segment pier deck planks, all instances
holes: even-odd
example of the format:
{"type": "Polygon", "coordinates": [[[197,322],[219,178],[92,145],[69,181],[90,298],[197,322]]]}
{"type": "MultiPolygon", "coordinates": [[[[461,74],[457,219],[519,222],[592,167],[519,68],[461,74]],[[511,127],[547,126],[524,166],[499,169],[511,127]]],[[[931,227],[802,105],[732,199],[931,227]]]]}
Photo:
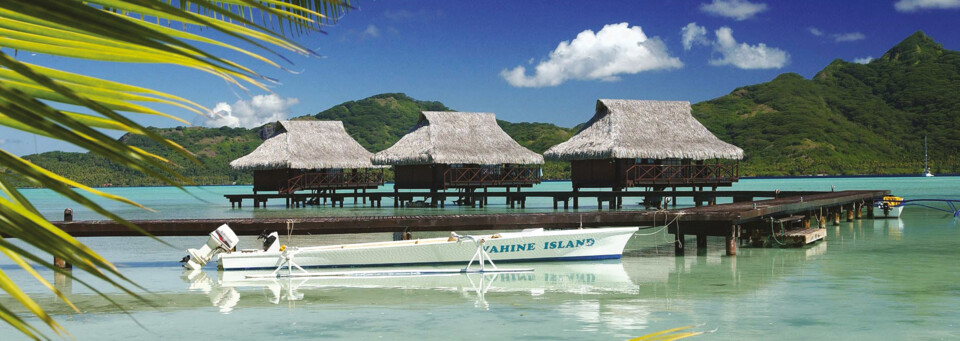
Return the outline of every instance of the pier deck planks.
{"type": "MultiPolygon", "coordinates": [[[[778,218],[819,209],[872,201],[890,193],[886,190],[832,192],[765,200],[657,211],[631,210],[533,213],[379,216],[270,218],[151,220],[137,220],[131,221],[151,234],[158,236],[199,236],[206,235],[221,224],[227,223],[239,235],[258,235],[264,230],[278,231],[282,234],[288,233],[288,226],[292,227],[291,234],[334,234],[349,233],[419,231],[459,231],[532,228],[530,227],[559,228],[622,226],[642,226],[661,225],[676,218],[684,234],[700,234],[714,236],[728,235],[732,226],[772,217],[778,218]]],[[[73,236],[139,236],[140,234],[112,221],[92,221],[53,222],[73,236]]],[[[671,225],[670,232],[675,233],[675,227],[671,225]]]]}

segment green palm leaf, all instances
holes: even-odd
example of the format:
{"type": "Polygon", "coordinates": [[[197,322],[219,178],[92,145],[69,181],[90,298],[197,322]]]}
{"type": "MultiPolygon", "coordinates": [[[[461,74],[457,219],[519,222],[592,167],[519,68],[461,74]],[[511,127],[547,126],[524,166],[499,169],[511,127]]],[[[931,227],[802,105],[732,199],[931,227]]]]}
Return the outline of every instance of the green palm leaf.
{"type": "MultiPolygon", "coordinates": [[[[171,64],[215,75],[242,89],[251,86],[265,89],[273,80],[258,73],[252,68],[222,57],[206,48],[212,47],[240,54],[276,68],[285,69],[266,55],[286,60],[279,51],[314,56],[312,51],[287,38],[287,32],[298,34],[320,31],[323,25],[334,22],[352,7],[346,1],[284,0],[165,1],[149,0],[0,0],[0,47],[87,60],[139,63],[171,64]],[[175,23],[183,26],[210,29],[254,47],[258,52],[168,26],[175,23]]],[[[193,154],[138,123],[128,115],[155,115],[183,121],[153,106],[158,105],[204,113],[209,110],[184,98],[149,89],[21,62],[0,51],[0,125],[67,142],[174,186],[189,183],[167,159],[112,139],[100,130],[118,131],[146,136],[193,162],[193,154]],[[89,113],[77,113],[58,109],[59,105],[82,106],[89,113]]],[[[42,278],[34,267],[45,268],[64,275],[100,294],[93,284],[74,278],[71,272],[57,268],[44,258],[53,255],[73,264],[75,271],[85,272],[145,302],[137,292],[144,289],[122,275],[111,263],[46,220],[19,191],[0,174],[0,252],[74,308],[64,295],[42,278]],[[5,238],[17,238],[45,253],[37,254],[8,242],[5,238]]],[[[0,162],[7,171],[38,186],[45,187],[95,212],[138,231],[142,230],[84,196],[81,192],[139,207],[136,203],[60,176],[0,149],[0,162]]],[[[4,273],[0,272],[0,288],[57,334],[63,335],[67,332],[4,273]]],[[[10,307],[0,305],[0,319],[30,338],[40,338],[44,335],[10,307]]]]}

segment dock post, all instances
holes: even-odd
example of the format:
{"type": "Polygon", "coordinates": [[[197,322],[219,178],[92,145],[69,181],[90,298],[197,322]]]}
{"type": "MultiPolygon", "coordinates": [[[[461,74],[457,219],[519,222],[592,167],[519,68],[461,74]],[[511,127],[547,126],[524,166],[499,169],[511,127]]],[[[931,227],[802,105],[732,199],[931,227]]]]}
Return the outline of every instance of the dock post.
{"type": "Polygon", "coordinates": [[[579,188],[575,187],[574,186],[573,193],[573,209],[576,210],[579,208],[579,196],[577,192],[579,192],[579,188]]]}
{"type": "Polygon", "coordinates": [[[872,204],[866,206],[867,212],[867,217],[873,219],[875,216],[874,210],[874,206],[872,204]]]}
{"type": "Polygon", "coordinates": [[[485,206],[483,205],[488,205],[488,201],[489,197],[487,195],[488,191],[488,187],[484,187],[484,196],[482,199],[483,201],[481,207],[485,206]]]}
{"type": "Polygon", "coordinates": [[[353,203],[355,206],[358,202],[358,198],[357,196],[358,192],[358,189],[354,189],[353,192],[354,192],[353,203]]]}
{"type": "Polygon", "coordinates": [[[838,207],[832,210],[835,210],[832,212],[833,216],[833,225],[835,226],[839,226],[840,224],[840,213],[841,209],[842,208],[838,207]]]}
{"type": "Polygon", "coordinates": [[[362,204],[364,205],[368,204],[367,203],[366,188],[362,189],[362,195],[363,193],[362,200],[362,204]]]}
{"type": "MultiPolygon", "coordinates": [[[[671,203],[673,208],[676,208],[677,197],[675,194],[672,198],[672,202],[671,203]]],[[[677,190],[677,188],[676,187],[672,187],[672,191],[675,193],[677,190]]]]}
{"type": "Polygon", "coordinates": [[[706,255],[707,251],[707,236],[702,234],[697,234],[696,236],[697,250],[697,254],[700,255],[706,255]]]}
{"type": "MultiPolygon", "coordinates": [[[[66,260],[56,256],[54,256],[54,264],[57,268],[64,269],[72,269],[72,264],[68,263],[66,260]]],[[[73,221],[73,214],[72,209],[66,208],[64,211],[64,215],[63,222],[69,222],[73,221]]]]}
{"type": "Polygon", "coordinates": [[[732,226],[730,232],[725,236],[726,252],[727,256],[736,256],[737,253],[736,236],[739,229],[739,225],[734,225],[736,226],[732,226]]]}
{"type": "Polygon", "coordinates": [[[825,215],[821,214],[818,219],[818,227],[821,228],[825,228],[826,226],[826,219],[825,215]]]}
{"type": "Polygon", "coordinates": [[[514,208],[512,203],[511,200],[510,191],[510,187],[508,186],[509,187],[505,187],[506,195],[505,193],[506,199],[506,204],[510,204],[512,209],[513,208],[514,208]]]}
{"type": "Polygon", "coordinates": [[[849,204],[851,205],[847,206],[847,216],[846,220],[847,222],[851,222],[854,221],[854,204],[849,204]]]}
{"type": "Polygon", "coordinates": [[[675,240],[675,255],[678,256],[683,256],[684,254],[684,241],[685,235],[681,234],[677,233],[679,234],[675,234],[676,239],[675,240]]]}
{"type": "Polygon", "coordinates": [[[395,195],[394,196],[394,208],[398,208],[399,206],[400,201],[399,198],[398,189],[396,188],[394,188],[395,195]]]}
{"type": "Polygon", "coordinates": [[[863,202],[860,203],[855,203],[855,217],[857,220],[862,219],[863,202]]]}
{"type": "Polygon", "coordinates": [[[556,210],[558,209],[558,201],[557,197],[553,197],[553,209],[556,210]]]}

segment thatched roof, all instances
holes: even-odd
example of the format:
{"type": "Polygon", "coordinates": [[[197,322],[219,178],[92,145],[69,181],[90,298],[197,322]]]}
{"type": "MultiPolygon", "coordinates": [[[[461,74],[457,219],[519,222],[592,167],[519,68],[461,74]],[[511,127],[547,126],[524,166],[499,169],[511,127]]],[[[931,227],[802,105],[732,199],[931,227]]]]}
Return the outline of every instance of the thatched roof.
{"type": "Polygon", "coordinates": [[[543,155],[548,159],[566,161],[575,160],[620,158],[689,159],[700,160],[716,158],[733,159],[743,159],[743,149],[722,141],[710,132],[691,115],[691,103],[684,101],[613,100],[609,99],[597,100],[596,114],[578,133],[567,141],[549,148],[543,155]]]}
{"type": "Polygon", "coordinates": [[[231,167],[236,168],[274,169],[281,168],[303,169],[352,168],[376,168],[370,161],[373,154],[364,149],[358,142],[348,135],[341,121],[280,121],[277,130],[273,136],[267,139],[251,153],[235,160],[230,163],[231,167]]]}
{"type": "Polygon", "coordinates": [[[494,114],[488,113],[442,112],[422,112],[418,123],[412,130],[391,147],[374,155],[373,160],[374,164],[389,165],[446,164],[482,164],[486,165],[503,164],[543,164],[542,156],[521,146],[502,130],[497,124],[494,114]]]}

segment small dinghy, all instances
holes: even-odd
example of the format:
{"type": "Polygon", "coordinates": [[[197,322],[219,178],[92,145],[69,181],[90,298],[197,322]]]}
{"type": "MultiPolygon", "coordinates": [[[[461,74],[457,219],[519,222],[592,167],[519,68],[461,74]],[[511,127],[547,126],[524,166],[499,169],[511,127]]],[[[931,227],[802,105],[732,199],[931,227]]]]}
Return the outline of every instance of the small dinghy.
{"type": "Polygon", "coordinates": [[[183,258],[184,268],[197,269],[216,257],[220,268],[226,270],[288,268],[291,276],[308,276],[305,271],[293,273],[293,268],[413,265],[461,264],[469,261],[468,266],[458,272],[469,272],[472,261],[480,261],[479,271],[518,271],[505,269],[483,268],[483,264],[504,261],[540,261],[614,259],[621,258],[624,247],[639,227],[558,230],[528,229],[518,232],[505,232],[487,235],[467,236],[453,233],[448,237],[367,243],[304,247],[280,247],[277,232],[261,235],[264,240],[262,248],[236,250],[239,239],[226,224],[211,232],[207,244],[199,249],[188,249],[188,256],[183,258]]]}

